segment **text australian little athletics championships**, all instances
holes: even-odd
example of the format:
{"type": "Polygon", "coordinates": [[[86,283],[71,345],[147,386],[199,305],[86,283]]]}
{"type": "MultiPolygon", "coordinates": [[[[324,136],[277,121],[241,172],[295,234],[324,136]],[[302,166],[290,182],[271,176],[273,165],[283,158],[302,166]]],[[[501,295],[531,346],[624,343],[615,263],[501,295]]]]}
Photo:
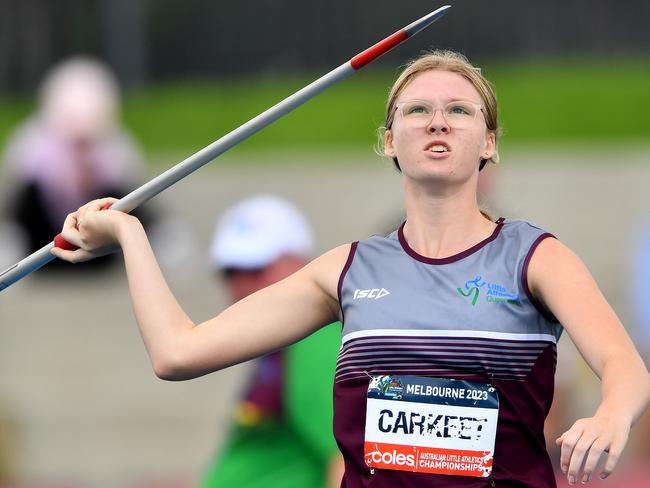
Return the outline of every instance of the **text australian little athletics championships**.
{"type": "Polygon", "coordinates": [[[484,459],[479,456],[456,455],[430,452],[421,452],[418,457],[418,467],[447,471],[448,470],[468,472],[479,472],[485,468],[484,459]]]}

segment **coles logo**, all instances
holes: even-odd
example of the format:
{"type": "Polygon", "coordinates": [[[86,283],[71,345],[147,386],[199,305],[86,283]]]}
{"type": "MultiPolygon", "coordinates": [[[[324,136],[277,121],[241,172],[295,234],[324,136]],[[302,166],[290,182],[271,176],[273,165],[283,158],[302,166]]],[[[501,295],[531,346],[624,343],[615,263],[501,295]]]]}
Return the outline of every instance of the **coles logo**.
{"type": "Polygon", "coordinates": [[[369,452],[369,446],[367,442],[366,447],[365,460],[367,465],[373,467],[385,468],[398,466],[403,467],[410,467],[415,468],[416,464],[415,454],[406,454],[395,449],[389,450],[382,452],[380,446],[376,444],[373,446],[375,450],[369,452]]]}

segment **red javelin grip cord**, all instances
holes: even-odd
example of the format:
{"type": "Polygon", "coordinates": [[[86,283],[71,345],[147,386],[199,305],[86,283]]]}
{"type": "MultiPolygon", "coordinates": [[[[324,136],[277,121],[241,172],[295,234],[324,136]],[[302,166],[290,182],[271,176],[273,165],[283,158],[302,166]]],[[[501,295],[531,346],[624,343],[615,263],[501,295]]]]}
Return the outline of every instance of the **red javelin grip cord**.
{"type": "Polygon", "coordinates": [[[409,37],[408,33],[404,30],[400,30],[353,57],[350,62],[353,69],[357,70],[363,67],[375,59],[391,49],[409,37]]]}
{"type": "MultiPolygon", "coordinates": [[[[66,250],[75,251],[78,247],[70,243],[63,238],[61,234],[57,234],[54,239],[54,246],[66,250]]],[[[101,208],[101,210],[105,210],[110,208],[112,204],[110,203],[105,203],[101,208]]]]}

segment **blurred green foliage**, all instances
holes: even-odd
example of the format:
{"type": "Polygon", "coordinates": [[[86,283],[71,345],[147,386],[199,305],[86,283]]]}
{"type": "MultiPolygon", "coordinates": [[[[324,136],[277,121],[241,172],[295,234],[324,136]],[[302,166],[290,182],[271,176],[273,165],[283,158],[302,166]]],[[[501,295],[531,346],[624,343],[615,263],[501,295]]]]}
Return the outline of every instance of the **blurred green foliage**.
{"type": "MultiPolygon", "coordinates": [[[[532,143],[541,144],[552,141],[582,144],[615,144],[629,142],[650,142],[650,59],[609,59],[598,62],[581,59],[560,61],[535,59],[529,62],[483,64],[483,72],[495,85],[500,105],[500,119],[504,131],[503,146],[532,143]]],[[[312,81],[323,73],[294,76],[263,75],[259,77],[213,81],[162,83],[125,95],[124,121],[149,155],[191,153],[205,146],[312,81]]],[[[311,150],[364,149],[376,144],[376,130],[382,123],[385,98],[396,73],[372,66],[335,86],[238,146],[234,151],[311,150]]],[[[0,99],[0,143],[4,142],[11,128],[28,115],[34,104],[26,99],[0,99]]]]}
{"type": "Polygon", "coordinates": [[[501,113],[501,123],[505,132],[504,142],[532,142],[554,140],[610,144],[634,140],[650,142],[650,61],[616,59],[598,63],[578,59],[559,62],[548,61],[514,65],[496,65],[483,70],[496,87],[501,113]]]}

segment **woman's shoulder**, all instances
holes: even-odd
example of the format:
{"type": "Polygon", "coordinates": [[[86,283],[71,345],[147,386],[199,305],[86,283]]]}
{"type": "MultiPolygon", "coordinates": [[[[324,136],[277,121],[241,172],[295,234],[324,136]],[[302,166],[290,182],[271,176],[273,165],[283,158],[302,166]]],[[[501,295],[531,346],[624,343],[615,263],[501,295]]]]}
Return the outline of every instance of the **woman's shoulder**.
{"type": "Polygon", "coordinates": [[[342,244],[325,252],[315,259],[313,262],[323,262],[329,265],[334,265],[339,263],[343,266],[349,255],[352,251],[357,245],[358,241],[342,244]]]}
{"type": "Polygon", "coordinates": [[[541,226],[528,220],[518,219],[503,218],[499,219],[502,223],[502,227],[501,234],[508,238],[515,238],[523,243],[546,239],[547,237],[551,237],[555,238],[556,236],[541,226]]]}
{"type": "Polygon", "coordinates": [[[307,265],[304,270],[329,296],[337,296],[338,281],[344,270],[353,257],[357,242],[353,242],[340,245],[325,252],[316,258],[307,265]]]}
{"type": "Polygon", "coordinates": [[[548,232],[544,227],[532,221],[525,219],[518,219],[505,217],[501,217],[499,220],[503,221],[504,230],[517,231],[523,231],[536,232],[534,231],[548,232]]]}

